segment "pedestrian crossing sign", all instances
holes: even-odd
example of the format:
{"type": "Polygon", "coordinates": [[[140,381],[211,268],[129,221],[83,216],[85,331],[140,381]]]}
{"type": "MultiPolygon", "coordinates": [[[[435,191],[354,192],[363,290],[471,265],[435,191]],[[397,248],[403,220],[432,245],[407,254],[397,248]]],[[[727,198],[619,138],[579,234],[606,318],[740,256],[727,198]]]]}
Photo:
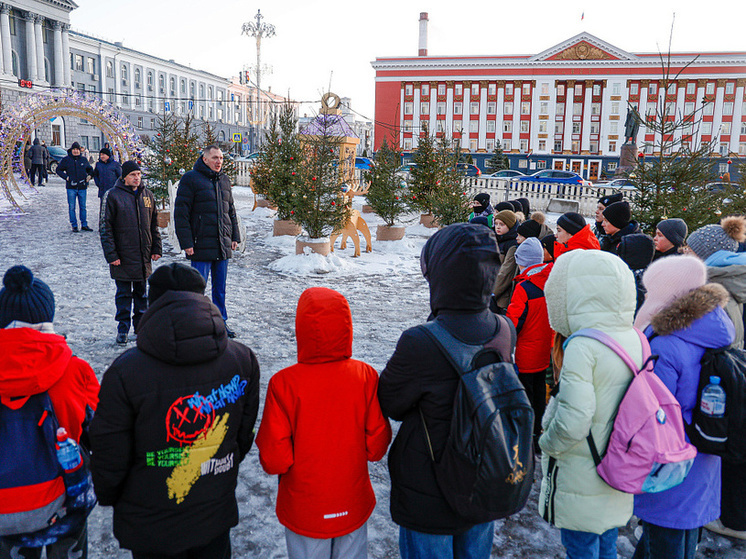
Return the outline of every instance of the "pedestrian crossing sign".
{"type": "Polygon", "coordinates": [[[242,134],[240,133],[233,133],[232,135],[232,139],[233,143],[241,143],[242,141],[242,134]]]}

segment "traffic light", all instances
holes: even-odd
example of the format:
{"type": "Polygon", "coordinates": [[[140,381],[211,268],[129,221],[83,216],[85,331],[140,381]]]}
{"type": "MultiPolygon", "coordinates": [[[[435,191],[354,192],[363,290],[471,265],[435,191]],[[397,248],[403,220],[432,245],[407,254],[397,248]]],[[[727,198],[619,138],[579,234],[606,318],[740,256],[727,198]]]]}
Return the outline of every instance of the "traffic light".
{"type": "Polygon", "coordinates": [[[244,82],[247,86],[250,82],[250,73],[247,69],[245,72],[244,70],[244,82]]]}

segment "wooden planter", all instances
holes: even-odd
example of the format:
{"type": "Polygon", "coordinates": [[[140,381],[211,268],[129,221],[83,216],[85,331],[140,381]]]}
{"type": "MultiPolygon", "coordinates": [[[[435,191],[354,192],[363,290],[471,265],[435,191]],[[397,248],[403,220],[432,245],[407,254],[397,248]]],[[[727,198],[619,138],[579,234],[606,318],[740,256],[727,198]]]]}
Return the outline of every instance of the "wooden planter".
{"type": "Polygon", "coordinates": [[[312,239],[305,237],[296,239],[296,254],[304,254],[304,247],[310,247],[313,252],[325,256],[329,255],[331,251],[330,241],[329,238],[317,239],[312,239]]]}
{"type": "Polygon", "coordinates": [[[159,228],[167,228],[170,222],[170,211],[166,210],[157,210],[157,224],[159,228]]]}
{"type": "Polygon", "coordinates": [[[301,234],[302,230],[301,226],[291,220],[273,220],[273,236],[297,236],[301,234]]]}
{"type": "Polygon", "coordinates": [[[406,228],[405,226],[399,226],[377,225],[376,236],[377,241],[395,241],[400,240],[404,237],[406,228]]]}
{"type": "Polygon", "coordinates": [[[429,214],[421,214],[420,219],[420,224],[426,227],[431,228],[437,228],[438,226],[436,222],[435,223],[435,218],[432,214],[428,213],[429,214]]]}
{"type": "Polygon", "coordinates": [[[373,207],[369,205],[365,204],[362,207],[362,213],[374,213],[373,207]]]}

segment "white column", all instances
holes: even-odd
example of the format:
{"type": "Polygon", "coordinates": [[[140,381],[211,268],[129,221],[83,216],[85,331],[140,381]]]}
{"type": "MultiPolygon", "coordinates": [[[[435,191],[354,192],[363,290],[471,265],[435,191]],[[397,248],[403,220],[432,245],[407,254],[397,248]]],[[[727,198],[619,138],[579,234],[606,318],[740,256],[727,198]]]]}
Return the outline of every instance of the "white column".
{"type": "Polygon", "coordinates": [[[470,110],[471,92],[471,83],[467,87],[466,82],[463,86],[462,123],[462,130],[460,148],[470,150],[470,128],[471,114],[470,110]]]}
{"type": "MultiPolygon", "coordinates": [[[[643,152],[646,143],[647,125],[647,88],[643,86],[642,81],[639,86],[639,103],[638,112],[642,121],[638,132],[637,143],[639,152],[643,152]],[[642,136],[640,139],[640,133],[642,136]]],[[[623,123],[620,122],[619,127],[619,136],[624,140],[620,142],[620,147],[625,141],[623,123]]]]}
{"type": "Polygon", "coordinates": [[[37,67],[37,81],[47,85],[45,69],[44,45],[43,40],[43,27],[45,19],[41,16],[37,16],[35,20],[35,35],[36,45],[37,67]]]}
{"type": "Polygon", "coordinates": [[[69,87],[72,82],[71,77],[69,38],[68,32],[69,28],[69,24],[62,24],[62,53],[64,73],[64,85],[69,87]]]}
{"type": "Polygon", "coordinates": [[[737,82],[735,93],[732,128],[731,131],[731,136],[730,151],[734,153],[739,153],[739,147],[741,131],[741,124],[742,120],[746,123],[745,116],[742,111],[744,100],[744,80],[740,78],[737,82]]]}
{"type": "Polygon", "coordinates": [[[24,13],[24,18],[26,22],[26,53],[28,78],[33,81],[37,81],[38,77],[38,71],[36,51],[36,45],[34,23],[34,15],[29,12],[24,13]]]}
{"type": "Polygon", "coordinates": [[[532,88],[530,124],[529,147],[528,145],[529,152],[539,152],[539,118],[541,106],[540,96],[541,86],[542,88],[541,82],[537,82],[532,88]]]}
{"type": "MultiPolygon", "coordinates": [[[[421,84],[417,84],[413,86],[413,135],[412,148],[413,150],[417,148],[419,143],[420,134],[424,129],[422,115],[420,114],[421,106],[420,100],[421,90],[421,84]]],[[[429,135],[432,131],[428,130],[429,135]]]]}
{"type": "Polygon", "coordinates": [[[487,100],[488,86],[482,87],[480,83],[480,102],[479,121],[478,144],[478,149],[486,149],[486,140],[487,104],[487,100]]]}
{"type": "MultiPolygon", "coordinates": [[[[608,151],[609,135],[609,122],[607,116],[610,110],[611,94],[615,82],[607,81],[602,91],[602,96],[601,107],[599,113],[599,151],[600,155],[617,155],[608,151]]],[[[621,94],[620,111],[624,108],[625,116],[628,105],[627,101],[628,97],[627,88],[624,81],[619,87],[621,94]]],[[[617,145],[617,150],[621,145],[621,141],[618,139],[614,141],[617,145]]],[[[616,133],[618,137],[622,137],[623,134],[616,133]]],[[[617,131],[620,125],[617,123],[617,131]]]]}
{"type": "MultiPolygon", "coordinates": [[[[400,84],[400,99],[399,108],[400,106],[399,114],[400,118],[399,127],[399,147],[403,149],[404,129],[404,122],[405,118],[404,114],[404,110],[405,96],[404,98],[405,89],[404,84],[400,84]]],[[[205,102],[205,118],[206,120],[209,114],[207,107],[205,102]]],[[[156,78],[156,83],[154,87],[158,87],[158,82],[159,78],[156,72],[155,80],[156,78]]],[[[207,87],[205,87],[205,92],[207,92],[207,87]]],[[[256,121],[256,112],[254,117],[256,121]]],[[[103,58],[102,61],[103,64],[103,58]]]]}
{"type": "Polygon", "coordinates": [[[520,86],[515,81],[513,91],[514,97],[512,134],[511,147],[512,147],[511,151],[520,151],[520,129],[521,113],[522,91],[522,81],[520,86]]]}
{"type": "MultiPolygon", "coordinates": [[[[684,83],[680,81],[677,85],[677,97],[675,111],[675,121],[680,123],[680,119],[679,115],[685,115],[685,95],[686,85],[681,85],[684,83]]],[[[674,149],[679,151],[682,147],[682,142],[683,130],[681,126],[678,126],[674,131],[674,149]]]]}
{"type": "Polygon", "coordinates": [[[12,63],[10,25],[9,16],[11,7],[7,4],[2,4],[0,7],[0,36],[2,39],[3,50],[2,48],[2,55],[4,71],[7,75],[12,75],[12,63]]]}
{"type": "Polygon", "coordinates": [[[593,84],[589,85],[587,81],[585,84],[585,94],[582,119],[581,152],[589,152],[590,146],[591,109],[592,94],[593,84]]]}
{"type": "Polygon", "coordinates": [[[53,21],[54,41],[54,85],[61,88],[64,84],[64,70],[62,38],[62,26],[60,21],[53,21]]]}
{"type": "Polygon", "coordinates": [[[717,138],[717,143],[713,146],[715,150],[719,152],[720,144],[720,136],[721,132],[720,128],[722,123],[722,116],[724,97],[724,80],[718,80],[716,90],[716,97],[714,106],[713,129],[713,139],[717,138]]]}
{"type": "Polygon", "coordinates": [[[453,139],[453,85],[449,86],[446,82],[446,118],[445,122],[446,130],[446,136],[453,139]]]}
{"type": "Polygon", "coordinates": [[[429,89],[429,109],[430,107],[429,116],[429,126],[437,133],[437,85],[433,86],[431,82],[429,89]]]}
{"type": "Polygon", "coordinates": [[[695,102],[695,122],[700,119],[700,122],[697,122],[693,131],[693,144],[692,149],[696,150],[701,147],[702,135],[702,125],[701,120],[703,113],[706,80],[698,80],[697,85],[697,90],[695,102]]]}
{"type": "Polygon", "coordinates": [[[572,134],[573,116],[574,112],[573,108],[574,98],[574,82],[566,81],[565,84],[566,89],[565,104],[565,116],[563,142],[563,151],[570,152],[572,147],[572,134]]]}
{"type": "Polygon", "coordinates": [[[504,109],[505,90],[504,81],[503,84],[498,87],[497,92],[496,122],[495,143],[500,145],[502,148],[503,131],[504,109]]]}

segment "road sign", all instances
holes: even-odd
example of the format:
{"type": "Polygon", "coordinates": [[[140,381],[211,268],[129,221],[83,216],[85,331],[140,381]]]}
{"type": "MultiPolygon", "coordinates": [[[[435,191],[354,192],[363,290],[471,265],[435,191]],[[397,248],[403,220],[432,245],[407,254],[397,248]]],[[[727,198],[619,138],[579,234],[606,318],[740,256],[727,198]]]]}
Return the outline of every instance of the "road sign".
{"type": "Polygon", "coordinates": [[[164,109],[166,112],[170,112],[171,110],[171,106],[169,101],[165,101],[164,104],[164,109]]]}
{"type": "Polygon", "coordinates": [[[241,143],[242,141],[242,134],[240,133],[233,133],[232,137],[232,141],[235,143],[241,143]]]}
{"type": "Polygon", "coordinates": [[[188,110],[191,111],[193,110],[194,104],[193,100],[189,100],[188,105],[188,110]]]}

